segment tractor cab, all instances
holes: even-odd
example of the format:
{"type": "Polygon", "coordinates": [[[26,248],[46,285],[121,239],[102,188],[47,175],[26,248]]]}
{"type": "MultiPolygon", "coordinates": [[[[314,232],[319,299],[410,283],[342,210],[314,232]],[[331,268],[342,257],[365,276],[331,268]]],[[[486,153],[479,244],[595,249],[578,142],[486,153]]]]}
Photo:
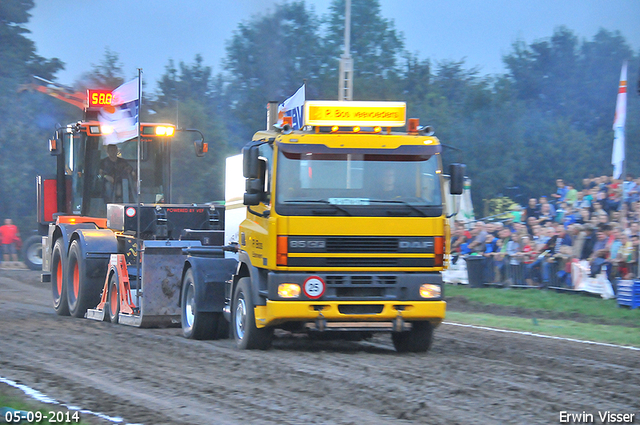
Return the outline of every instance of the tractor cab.
{"type": "MultiPolygon", "coordinates": [[[[138,138],[133,139],[114,145],[104,145],[104,138],[110,130],[96,121],[85,121],[58,129],[49,146],[51,153],[57,156],[57,175],[54,181],[41,180],[39,197],[45,221],[52,221],[51,212],[61,212],[65,214],[105,218],[107,214],[107,203],[137,203],[137,172],[138,138]]],[[[147,204],[169,203],[171,198],[170,187],[170,142],[175,133],[175,126],[168,124],[141,124],[140,174],[140,202],[147,204]]]]}

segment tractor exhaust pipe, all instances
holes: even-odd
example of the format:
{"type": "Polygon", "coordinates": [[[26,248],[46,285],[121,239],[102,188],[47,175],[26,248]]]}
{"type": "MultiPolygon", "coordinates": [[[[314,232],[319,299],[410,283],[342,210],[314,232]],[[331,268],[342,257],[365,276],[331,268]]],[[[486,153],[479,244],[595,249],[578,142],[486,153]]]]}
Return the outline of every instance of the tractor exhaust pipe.
{"type": "Polygon", "coordinates": [[[268,131],[272,130],[274,125],[277,123],[278,117],[278,102],[276,101],[269,101],[267,105],[267,125],[266,130],[268,131]]]}

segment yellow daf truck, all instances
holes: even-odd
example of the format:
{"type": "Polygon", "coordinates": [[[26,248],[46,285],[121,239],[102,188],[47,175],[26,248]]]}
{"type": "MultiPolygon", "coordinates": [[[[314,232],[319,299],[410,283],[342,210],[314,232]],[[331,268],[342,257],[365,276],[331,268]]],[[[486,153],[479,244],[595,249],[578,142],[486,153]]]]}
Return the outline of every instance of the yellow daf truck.
{"type": "MultiPolygon", "coordinates": [[[[441,157],[442,147],[430,127],[420,125],[417,119],[406,120],[406,105],[401,102],[356,102],[306,101],[304,109],[304,128],[294,131],[287,122],[274,126],[276,109],[270,104],[267,130],[256,132],[237,163],[243,174],[235,177],[228,160],[225,236],[234,241],[233,248],[225,247],[226,255],[237,258],[236,272],[225,283],[225,302],[222,315],[230,324],[231,333],[240,349],[264,349],[270,346],[275,328],[323,335],[338,334],[366,337],[377,331],[390,332],[395,349],[400,352],[426,352],[430,347],[434,330],[445,318],[442,272],[447,264],[449,233],[444,202],[447,197],[441,157]]],[[[450,194],[462,194],[464,165],[452,164],[448,175],[450,194]]],[[[198,307],[194,305],[182,311],[191,335],[208,334],[192,330],[198,324],[198,307]]],[[[198,286],[196,275],[205,276],[206,272],[192,271],[187,258],[183,287],[198,286]]],[[[189,299],[183,298],[183,306],[189,306],[189,299]]],[[[212,322],[202,319],[200,327],[212,322]]]]}

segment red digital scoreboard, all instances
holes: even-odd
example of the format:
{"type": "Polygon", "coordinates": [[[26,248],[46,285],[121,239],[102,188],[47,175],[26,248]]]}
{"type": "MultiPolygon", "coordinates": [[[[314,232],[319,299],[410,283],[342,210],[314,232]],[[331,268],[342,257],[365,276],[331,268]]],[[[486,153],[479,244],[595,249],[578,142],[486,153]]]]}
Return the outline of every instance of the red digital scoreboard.
{"type": "Polygon", "coordinates": [[[97,90],[87,89],[87,97],[88,107],[91,108],[110,106],[113,98],[111,91],[107,90],[97,90]]]}

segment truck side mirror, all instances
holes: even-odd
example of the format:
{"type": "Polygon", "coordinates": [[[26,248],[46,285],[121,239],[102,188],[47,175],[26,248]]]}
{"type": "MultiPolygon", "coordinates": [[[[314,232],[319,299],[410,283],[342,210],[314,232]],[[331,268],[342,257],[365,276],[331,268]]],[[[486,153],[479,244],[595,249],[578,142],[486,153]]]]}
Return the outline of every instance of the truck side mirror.
{"type": "Polygon", "coordinates": [[[259,205],[264,197],[264,181],[262,177],[256,178],[248,178],[246,181],[246,187],[245,185],[246,192],[243,201],[244,205],[259,205]]]}
{"type": "Polygon", "coordinates": [[[466,165],[457,163],[452,163],[454,164],[450,164],[449,172],[450,178],[450,193],[454,195],[459,195],[463,193],[464,185],[464,176],[466,168],[466,165]]]}
{"type": "Polygon", "coordinates": [[[259,153],[258,146],[246,146],[242,148],[243,158],[243,174],[245,178],[259,178],[259,153]]]}
{"type": "Polygon", "coordinates": [[[243,203],[244,205],[251,206],[259,205],[261,201],[262,197],[262,193],[246,193],[244,194],[243,203]]]}
{"type": "Polygon", "coordinates": [[[203,157],[206,152],[207,154],[208,150],[208,143],[207,143],[203,141],[205,140],[202,139],[194,141],[195,151],[197,157],[203,157]]]}

